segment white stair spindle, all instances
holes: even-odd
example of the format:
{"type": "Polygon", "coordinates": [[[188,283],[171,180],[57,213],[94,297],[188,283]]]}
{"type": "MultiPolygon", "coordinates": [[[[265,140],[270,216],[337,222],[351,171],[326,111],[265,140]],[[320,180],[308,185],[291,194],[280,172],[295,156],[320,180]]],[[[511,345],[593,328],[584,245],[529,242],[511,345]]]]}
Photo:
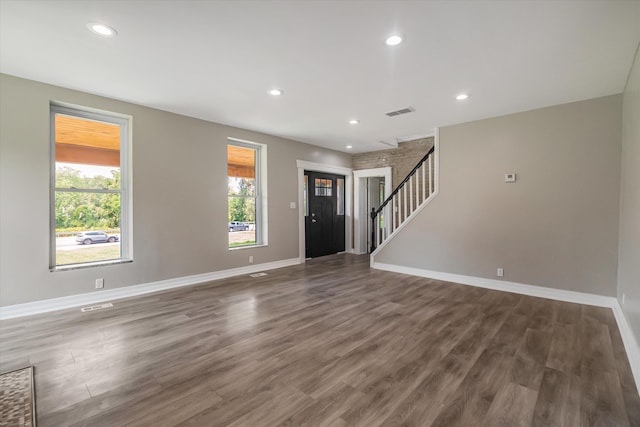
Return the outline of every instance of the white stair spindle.
{"type": "Polygon", "coordinates": [[[385,229],[385,240],[387,239],[390,233],[390,228],[391,216],[389,215],[390,209],[390,205],[388,204],[385,208],[384,231],[385,229]]]}
{"type": "Polygon", "coordinates": [[[417,209],[420,204],[420,190],[419,175],[419,171],[417,171],[415,175],[415,209],[413,210],[417,210],[417,209]]]}
{"type": "Polygon", "coordinates": [[[413,178],[412,176],[409,180],[409,214],[410,216],[413,211],[413,178]]]}
{"type": "Polygon", "coordinates": [[[397,194],[393,196],[392,201],[392,227],[391,232],[393,233],[397,227],[397,220],[396,216],[397,210],[397,194]]]}
{"type": "Polygon", "coordinates": [[[432,166],[432,158],[435,156],[431,155],[428,159],[429,165],[429,197],[433,192],[433,185],[432,166]]]}
{"type": "Polygon", "coordinates": [[[418,165],[414,171],[415,178],[409,175],[401,188],[397,188],[395,193],[391,198],[383,210],[383,216],[378,215],[375,220],[375,224],[372,224],[375,230],[374,241],[376,248],[394,234],[397,230],[435,191],[435,155],[432,151],[425,161],[418,165]],[[424,164],[428,161],[428,165],[424,164]]]}
{"type": "Polygon", "coordinates": [[[426,178],[426,168],[424,164],[424,162],[421,166],[422,174],[422,201],[423,203],[426,199],[426,187],[427,183],[426,178]]]}
{"type": "Polygon", "coordinates": [[[401,219],[400,224],[401,224],[406,220],[407,214],[407,189],[406,182],[405,185],[403,187],[403,215],[401,219]]]}
{"type": "Polygon", "coordinates": [[[389,234],[393,233],[394,227],[394,216],[395,218],[394,209],[394,199],[393,196],[389,204],[390,208],[389,213],[390,213],[389,218],[389,234]]]}

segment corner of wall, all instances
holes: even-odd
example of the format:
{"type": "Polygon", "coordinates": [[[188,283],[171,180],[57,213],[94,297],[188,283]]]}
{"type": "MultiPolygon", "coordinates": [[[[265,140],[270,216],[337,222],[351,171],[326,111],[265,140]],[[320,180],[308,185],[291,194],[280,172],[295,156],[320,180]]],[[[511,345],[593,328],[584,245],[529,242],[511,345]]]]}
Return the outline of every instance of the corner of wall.
{"type": "Polygon", "coordinates": [[[628,321],[631,333],[640,341],[640,288],[637,281],[640,276],[640,267],[638,260],[640,253],[640,234],[637,224],[640,213],[640,193],[638,185],[640,181],[640,122],[638,118],[640,114],[640,43],[629,73],[623,94],[622,105],[622,138],[620,188],[620,206],[618,246],[617,294],[622,315],[628,321]]]}

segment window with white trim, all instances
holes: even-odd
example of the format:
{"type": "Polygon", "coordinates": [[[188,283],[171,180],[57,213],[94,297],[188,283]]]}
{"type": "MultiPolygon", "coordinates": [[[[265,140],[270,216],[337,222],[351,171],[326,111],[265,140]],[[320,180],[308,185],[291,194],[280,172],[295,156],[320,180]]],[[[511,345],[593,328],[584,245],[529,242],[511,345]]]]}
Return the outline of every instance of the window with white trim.
{"type": "Polygon", "coordinates": [[[131,239],[129,131],[130,119],[124,116],[51,103],[51,181],[50,204],[51,218],[50,235],[51,240],[50,269],[60,269],[127,261],[131,259],[131,239]]]}
{"type": "Polygon", "coordinates": [[[264,219],[265,209],[263,205],[264,199],[264,159],[266,147],[262,145],[229,138],[227,150],[228,158],[228,224],[229,248],[235,248],[260,245],[266,244],[266,228],[264,219]]]}

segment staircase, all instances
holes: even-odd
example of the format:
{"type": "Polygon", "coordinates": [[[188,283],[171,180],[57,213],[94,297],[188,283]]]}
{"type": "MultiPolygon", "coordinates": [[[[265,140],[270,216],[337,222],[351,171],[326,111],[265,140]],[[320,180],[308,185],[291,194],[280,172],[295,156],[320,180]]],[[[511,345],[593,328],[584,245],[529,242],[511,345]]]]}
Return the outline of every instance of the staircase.
{"type": "Polygon", "coordinates": [[[398,231],[402,228],[403,224],[410,220],[435,192],[435,181],[436,177],[435,164],[435,144],[417,164],[382,204],[378,209],[372,208],[371,214],[371,245],[370,250],[371,254],[398,231]]]}

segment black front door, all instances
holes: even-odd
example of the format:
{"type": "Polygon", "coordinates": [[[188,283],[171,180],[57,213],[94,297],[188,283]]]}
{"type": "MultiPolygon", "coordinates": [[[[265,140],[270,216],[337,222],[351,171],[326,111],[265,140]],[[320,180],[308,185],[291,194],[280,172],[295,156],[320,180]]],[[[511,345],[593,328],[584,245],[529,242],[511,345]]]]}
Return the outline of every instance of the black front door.
{"type": "Polygon", "coordinates": [[[306,257],[310,258],[337,253],[345,250],[345,202],[344,176],[317,172],[305,171],[305,198],[307,205],[305,211],[305,231],[306,257]]]}

